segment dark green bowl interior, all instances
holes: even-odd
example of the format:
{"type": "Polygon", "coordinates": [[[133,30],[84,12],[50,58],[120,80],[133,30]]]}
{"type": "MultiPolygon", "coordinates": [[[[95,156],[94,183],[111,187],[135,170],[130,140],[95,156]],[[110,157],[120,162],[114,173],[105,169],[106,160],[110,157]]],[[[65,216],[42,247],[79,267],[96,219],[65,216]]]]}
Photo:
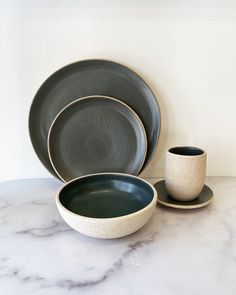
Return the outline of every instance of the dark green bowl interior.
{"type": "Polygon", "coordinates": [[[122,216],[133,213],[142,209],[148,205],[152,200],[154,196],[154,193],[152,189],[148,184],[137,178],[130,177],[126,175],[106,174],[101,175],[94,175],[85,177],[75,180],[64,187],[60,192],[59,199],[62,205],[71,212],[84,216],[95,218],[109,218],[122,216]]]}

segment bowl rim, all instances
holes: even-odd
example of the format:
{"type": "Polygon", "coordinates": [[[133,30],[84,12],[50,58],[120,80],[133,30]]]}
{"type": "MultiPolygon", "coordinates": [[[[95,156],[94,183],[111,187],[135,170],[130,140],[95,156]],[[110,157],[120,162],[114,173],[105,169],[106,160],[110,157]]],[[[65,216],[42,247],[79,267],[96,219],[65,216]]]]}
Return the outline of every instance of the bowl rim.
{"type": "Polygon", "coordinates": [[[141,214],[146,211],[150,208],[157,203],[157,192],[154,186],[147,181],[137,176],[123,173],[114,173],[104,172],[102,173],[95,173],[81,176],[74,179],[70,181],[63,185],[57,193],[55,198],[56,200],[56,204],[58,208],[63,210],[67,213],[71,214],[72,216],[84,219],[87,219],[99,221],[108,221],[112,220],[125,219],[134,215],[135,216],[141,214]],[[120,216],[115,217],[101,218],[85,216],[78,214],[75,213],[71,211],[61,204],[60,199],[60,195],[62,191],[65,187],[71,183],[83,178],[86,178],[92,176],[96,176],[98,175],[115,175],[126,176],[130,178],[134,178],[139,180],[140,181],[145,183],[151,188],[153,193],[153,197],[151,201],[148,205],[141,209],[132,213],[120,216]]]}

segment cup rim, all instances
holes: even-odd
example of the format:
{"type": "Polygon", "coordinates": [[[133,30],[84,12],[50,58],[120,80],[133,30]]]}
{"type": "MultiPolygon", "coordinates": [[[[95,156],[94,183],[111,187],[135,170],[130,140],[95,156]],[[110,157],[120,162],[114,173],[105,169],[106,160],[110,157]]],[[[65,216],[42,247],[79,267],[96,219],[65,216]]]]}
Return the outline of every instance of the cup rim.
{"type": "Polygon", "coordinates": [[[176,146],[169,148],[167,152],[172,155],[181,157],[192,158],[201,157],[207,154],[206,153],[202,148],[201,148],[193,146],[176,146]],[[178,150],[183,150],[183,149],[187,150],[191,150],[197,152],[199,153],[197,154],[186,154],[178,152],[178,150]]]}

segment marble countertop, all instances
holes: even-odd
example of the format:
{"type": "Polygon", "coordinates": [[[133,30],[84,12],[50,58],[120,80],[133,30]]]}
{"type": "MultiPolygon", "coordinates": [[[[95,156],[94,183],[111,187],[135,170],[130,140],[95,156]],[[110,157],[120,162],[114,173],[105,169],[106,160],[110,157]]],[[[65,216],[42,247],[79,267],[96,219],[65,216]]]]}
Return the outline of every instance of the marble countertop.
{"type": "MultiPolygon", "coordinates": [[[[215,198],[212,204],[205,208],[186,211],[157,206],[153,217],[147,225],[134,234],[124,238],[113,240],[99,240],[86,237],[70,229],[61,218],[55,206],[54,197],[55,193],[62,184],[54,179],[39,179],[8,181],[0,184],[0,295],[43,294],[51,295],[71,294],[110,294],[128,294],[132,295],[149,294],[172,295],[172,294],[191,295],[217,294],[221,295],[236,294],[236,178],[216,177],[207,178],[207,184],[213,189],[215,198]]],[[[157,179],[148,179],[154,183],[157,179]]]]}

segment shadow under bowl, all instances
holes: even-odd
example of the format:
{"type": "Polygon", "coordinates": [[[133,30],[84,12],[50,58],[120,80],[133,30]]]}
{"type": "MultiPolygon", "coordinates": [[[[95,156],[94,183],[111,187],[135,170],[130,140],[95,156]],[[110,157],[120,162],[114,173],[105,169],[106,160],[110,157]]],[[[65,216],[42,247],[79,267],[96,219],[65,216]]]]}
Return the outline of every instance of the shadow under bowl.
{"type": "Polygon", "coordinates": [[[79,232],[92,237],[101,238],[116,238],[128,235],[136,231],[144,225],[149,220],[153,213],[156,205],[157,195],[155,188],[146,181],[138,177],[126,174],[116,173],[98,173],[80,177],[71,181],[62,187],[56,197],[56,205],[62,217],[68,225],[79,232]]]}

